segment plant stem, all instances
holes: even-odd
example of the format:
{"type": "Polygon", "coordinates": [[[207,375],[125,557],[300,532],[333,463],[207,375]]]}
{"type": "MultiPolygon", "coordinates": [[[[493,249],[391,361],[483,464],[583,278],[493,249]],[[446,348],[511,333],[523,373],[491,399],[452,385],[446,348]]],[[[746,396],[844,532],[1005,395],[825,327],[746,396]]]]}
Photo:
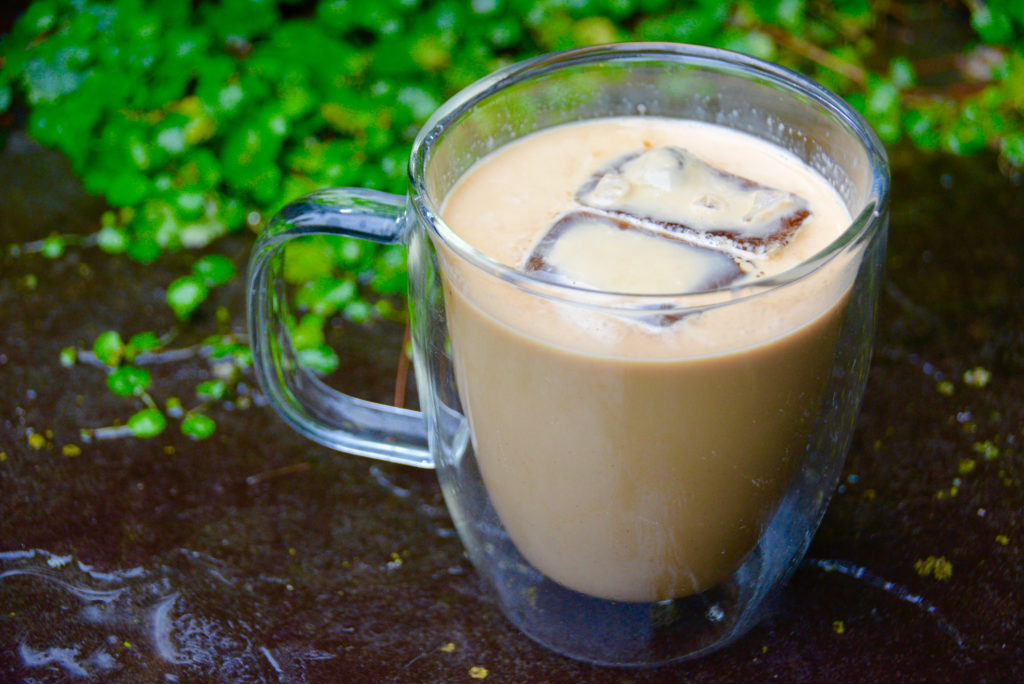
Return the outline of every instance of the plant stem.
{"type": "Polygon", "coordinates": [[[404,409],[406,397],[409,371],[411,366],[409,357],[406,351],[411,338],[411,329],[409,323],[406,323],[401,346],[396,377],[394,399],[394,406],[404,409]]]}

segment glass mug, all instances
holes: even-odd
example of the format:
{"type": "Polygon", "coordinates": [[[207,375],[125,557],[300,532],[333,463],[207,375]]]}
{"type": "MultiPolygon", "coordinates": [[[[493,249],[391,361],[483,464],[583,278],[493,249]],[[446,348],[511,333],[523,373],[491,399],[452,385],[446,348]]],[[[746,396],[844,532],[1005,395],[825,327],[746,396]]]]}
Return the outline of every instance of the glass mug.
{"type": "Polygon", "coordinates": [[[755,625],[804,555],[840,476],[866,382],[886,240],[889,180],[885,150],[866,122],[842,100],[802,76],[763,61],[718,49],[672,44],[619,44],[566,51],[508,66],[469,87],[444,104],[422,128],[412,148],[408,197],[357,189],[327,189],[286,206],[254,246],[249,275],[249,321],[257,375],[273,407],[300,433],[337,450],[436,470],[446,504],[469,557],[507,617],[531,638],[564,655],[599,664],[651,665],[703,655],[734,641],[755,625]],[[789,271],[762,280],[695,294],[625,295],[561,285],[506,266],[474,248],[445,224],[439,208],[456,181],[487,153],[533,132],[569,122],[615,116],[653,116],[706,121],[757,136],[794,154],[834,185],[854,220],[828,247],[789,271]],[[346,395],[328,386],[300,364],[285,323],[290,312],[281,274],[283,245],[298,236],[341,235],[407,246],[413,358],[422,412],[390,407],[346,395]],[[559,334],[559,318],[640,323],[654,315],[731,325],[744,320],[746,332],[709,353],[688,356],[663,347],[634,354],[603,351],[601,338],[559,334]]]}

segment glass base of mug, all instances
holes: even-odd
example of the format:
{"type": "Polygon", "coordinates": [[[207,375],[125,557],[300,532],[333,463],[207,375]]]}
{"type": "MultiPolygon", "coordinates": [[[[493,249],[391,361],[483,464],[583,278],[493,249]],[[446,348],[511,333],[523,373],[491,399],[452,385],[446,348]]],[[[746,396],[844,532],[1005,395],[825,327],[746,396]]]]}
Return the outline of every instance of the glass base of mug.
{"type": "Polygon", "coordinates": [[[495,539],[494,529],[484,552],[495,555],[482,567],[491,569],[487,577],[505,616],[525,634],[545,647],[568,657],[594,664],[628,667],[647,667],[702,657],[735,641],[762,619],[768,592],[758,591],[762,569],[761,555],[756,548],[735,574],[717,586],[696,595],[650,603],[616,601],[594,597],[565,587],[549,579],[528,564],[516,550],[507,536],[502,540],[495,539]]]}
{"type": "Polygon", "coordinates": [[[529,602],[499,599],[504,613],[525,634],[542,645],[565,656],[595,664],[634,667],[652,666],[700,657],[727,645],[744,634],[756,621],[751,619],[744,624],[726,620],[731,591],[727,584],[691,597],[651,603],[629,603],[596,598],[573,591],[544,578],[528,585],[499,587],[499,595],[505,591],[529,593],[529,602]]]}
{"type": "Polygon", "coordinates": [[[814,437],[815,446],[770,518],[765,522],[758,540],[734,573],[714,587],[695,595],[651,603],[607,600],[572,590],[548,578],[525,559],[504,528],[483,486],[465,425],[463,421],[449,443],[457,445],[442,462],[439,474],[450,512],[472,562],[496,599],[501,610],[518,629],[540,644],[560,654],[593,664],[641,668],[703,657],[736,641],[766,617],[774,600],[803,557],[837,480],[842,460],[827,456],[846,446],[831,444],[832,449],[820,448],[834,438],[826,428],[814,437]]]}

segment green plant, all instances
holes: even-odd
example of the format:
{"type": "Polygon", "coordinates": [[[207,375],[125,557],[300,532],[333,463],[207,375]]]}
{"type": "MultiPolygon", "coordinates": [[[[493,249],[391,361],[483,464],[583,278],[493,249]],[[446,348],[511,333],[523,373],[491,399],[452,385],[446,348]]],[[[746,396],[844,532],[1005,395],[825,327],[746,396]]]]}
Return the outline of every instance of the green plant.
{"type": "MultiPolygon", "coordinates": [[[[968,0],[941,6],[965,27],[960,44],[949,47],[950,64],[960,65],[944,81],[920,70],[921,63],[880,43],[886,26],[917,10],[897,2],[790,0],[473,0],[322,0],[317,2],[290,0],[35,0],[0,44],[0,113],[17,106],[27,110],[29,133],[38,141],[63,152],[88,190],[105,197],[110,207],[92,235],[53,235],[9,249],[58,259],[67,250],[93,247],[148,263],[166,251],[206,247],[229,232],[258,228],[284,202],[321,187],[355,185],[402,193],[408,149],[418,127],[446,97],[499,66],[541,52],[588,44],[628,40],[666,40],[705,43],[750,53],[807,73],[855,103],[890,145],[906,140],[920,149],[965,154],[993,148],[1011,173],[1024,167],[1024,4],[1012,0],[968,0]]],[[[404,256],[400,247],[318,241],[288,247],[285,276],[295,286],[293,331],[305,363],[325,373],[338,363],[324,340],[324,324],[336,316],[357,323],[376,317],[405,319],[398,296],[405,290],[404,256]]],[[[198,261],[195,270],[167,285],[167,303],[184,322],[211,291],[235,275],[221,260],[198,261]]],[[[146,376],[108,363],[119,387],[146,404],[146,376]]],[[[136,423],[138,436],[158,432],[154,413],[136,423]]]]}
{"type": "MultiPolygon", "coordinates": [[[[243,372],[251,366],[252,360],[248,346],[231,333],[223,332],[211,336],[199,345],[175,349],[170,347],[173,335],[159,336],[151,331],[140,332],[125,341],[117,331],[109,330],[97,336],[90,350],[67,347],[61,351],[60,362],[64,367],[82,363],[98,366],[107,373],[107,386],[115,396],[136,399],[139,407],[123,424],[80,430],[84,441],[131,436],[138,437],[152,437],[164,432],[169,419],[177,420],[182,433],[194,439],[205,439],[215,431],[216,423],[206,412],[213,404],[229,398],[243,409],[252,403],[239,381],[243,372]],[[165,399],[162,406],[151,394],[152,374],[147,366],[172,361],[179,361],[196,356],[206,358],[215,379],[199,382],[193,390],[197,403],[186,409],[182,400],[173,396],[165,399]]],[[[225,322],[228,318],[226,312],[219,317],[225,322]]]]}
{"type": "MultiPolygon", "coordinates": [[[[402,192],[408,147],[417,127],[449,94],[504,63],[543,51],[596,42],[635,39],[703,42],[748,52],[798,68],[851,98],[871,119],[887,143],[908,136],[920,146],[968,153],[986,145],[998,148],[1014,166],[1022,163],[1021,109],[1024,104],[1024,7],[1010,0],[974,1],[965,6],[977,35],[960,53],[972,61],[973,94],[953,96],[921,86],[911,61],[898,55],[886,60],[873,37],[891,5],[850,0],[830,5],[793,0],[697,1],[680,5],[659,0],[477,0],[471,2],[395,0],[368,3],[340,0],[301,4],[284,0],[225,0],[196,5],[187,0],[36,0],[2,42],[0,111],[21,99],[29,108],[28,130],[36,139],[65,153],[89,190],[104,195],[113,207],[93,241],[102,248],[148,262],[168,249],[196,248],[245,225],[255,228],[281,203],[321,186],[351,184],[402,192]]],[[[63,246],[57,235],[45,245],[55,255],[63,246]]]]}

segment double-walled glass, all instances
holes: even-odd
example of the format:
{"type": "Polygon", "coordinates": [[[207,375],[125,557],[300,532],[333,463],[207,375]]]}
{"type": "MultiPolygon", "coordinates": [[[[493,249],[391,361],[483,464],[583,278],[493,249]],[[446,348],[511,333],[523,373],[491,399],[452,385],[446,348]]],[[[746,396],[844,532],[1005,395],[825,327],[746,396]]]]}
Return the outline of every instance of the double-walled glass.
{"type": "Polygon", "coordinates": [[[863,119],[836,96],[789,70],[731,52],[676,44],[622,44],[555,53],[508,67],[471,86],[441,107],[422,129],[412,151],[408,197],[351,189],[326,190],[285,207],[256,244],[250,269],[250,329],[259,379],[275,408],[300,432],[337,450],[435,469],[454,524],[473,563],[509,619],[533,639],[563,654],[600,664],[647,665],[698,656],[735,640],[755,624],[804,554],[840,475],[866,381],[885,246],[889,181],[885,151],[863,119]],[[555,284],[503,265],[470,245],[443,222],[440,209],[451,188],[474,163],[503,145],[540,130],[574,121],[623,116],[656,116],[709,122],[759,137],[794,154],[832,183],[854,220],[826,249],[790,271],[757,282],[698,294],[622,295],[555,284]],[[408,246],[413,354],[422,413],[375,404],[337,392],[302,367],[287,333],[288,302],[281,275],[282,246],[290,239],[311,234],[343,235],[408,246]],[[654,316],[699,330],[703,323],[736,331],[698,349],[666,341],[632,352],[609,348],[602,336],[566,334],[565,320],[587,320],[599,326],[648,325],[654,316]]]}

